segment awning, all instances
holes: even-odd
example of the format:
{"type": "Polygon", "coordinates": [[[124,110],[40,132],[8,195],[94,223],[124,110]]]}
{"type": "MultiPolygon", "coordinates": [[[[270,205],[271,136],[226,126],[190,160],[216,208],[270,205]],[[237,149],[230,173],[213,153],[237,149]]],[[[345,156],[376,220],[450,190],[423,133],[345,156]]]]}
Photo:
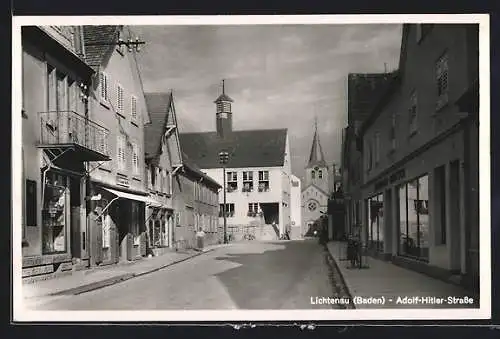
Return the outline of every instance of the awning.
{"type": "Polygon", "coordinates": [[[141,195],[124,192],[104,187],[101,187],[104,189],[115,195],[119,198],[121,198],[144,202],[148,205],[154,206],[157,207],[161,207],[162,205],[161,203],[147,196],[143,196],[141,195]]]}

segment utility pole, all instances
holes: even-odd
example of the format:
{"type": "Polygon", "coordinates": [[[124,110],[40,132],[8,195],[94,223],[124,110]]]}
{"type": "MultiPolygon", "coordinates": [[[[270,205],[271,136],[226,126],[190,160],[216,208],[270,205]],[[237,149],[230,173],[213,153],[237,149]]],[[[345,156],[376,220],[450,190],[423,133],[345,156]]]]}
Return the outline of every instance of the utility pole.
{"type": "Polygon", "coordinates": [[[221,151],[219,154],[219,162],[222,164],[223,168],[223,225],[223,229],[224,235],[223,233],[224,241],[223,239],[224,244],[228,244],[227,233],[227,226],[226,197],[226,165],[229,159],[229,153],[226,151],[221,151]]]}

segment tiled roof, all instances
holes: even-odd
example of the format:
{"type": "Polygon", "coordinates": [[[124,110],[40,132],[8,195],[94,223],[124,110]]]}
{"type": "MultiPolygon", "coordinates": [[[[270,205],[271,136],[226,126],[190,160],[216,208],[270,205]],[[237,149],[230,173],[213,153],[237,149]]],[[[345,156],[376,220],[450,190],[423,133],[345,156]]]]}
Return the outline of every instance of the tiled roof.
{"type": "Polygon", "coordinates": [[[352,73],[348,75],[348,124],[353,126],[355,121],[363,122],[371,113],[375,105],[380,99],[381,94],[383,93],[389,80],[392,79],[391,73],[374,73],[368,74],[352,73]]]}
{"type": "Polygon", "coordinates": [[[168,93],[145,93],[145,99],[151,123],[146,124],[144,125],[145,151],[146,157],[156,156],[160,150],[162,136],[165,132],[165,129],[168,116],[168,112],[172,99],[172,92],[168,93]]]}
{"type": "Polygon", "coordinates": [[[183,165],[187,171],[188,171],[195,175],[196,179],[203,178],[205,182],[206,181],[213,187],[217,189],[222,187],[219,183],[209,176],[203,172],[202,171],[196,164],[192,162],[188,155],[183,152],[182,156],[183,160],[183,165]]]}
{"type": "Polygon", "coordinates": [[[229,161],[226,167],[238,168],[243,167],[274,167],[283,166],[285,154],[287,131],[286,129],[265,129],[263,130],[249,130],[233,131],[230,140],[219,138],[216,132],[192,133],[186,133],[180,134],[180,139],[181,147],[188,157],[201,168],[205,169],[214,168],[220,168],[218,153],[222,150],[228,150],[230,154],[229,161]]]}
{"type": "Polygon", "coordinates": [[[82,26],[83,32],[85,51],[85,62],[94,68],[96,68],[102,65],[108,55],[113,51],[116,46],[114,44],[118,39],[120,34],[121,26],[82,26]]]}

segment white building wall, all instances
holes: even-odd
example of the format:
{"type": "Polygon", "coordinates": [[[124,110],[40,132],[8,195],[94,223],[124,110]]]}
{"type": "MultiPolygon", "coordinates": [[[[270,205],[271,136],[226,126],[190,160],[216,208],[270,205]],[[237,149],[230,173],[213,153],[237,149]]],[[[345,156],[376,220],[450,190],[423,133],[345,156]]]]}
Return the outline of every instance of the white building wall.
{"type": "MultiPolygon", "coordinates": [[[[283,167],[254,167],[250,168],[226,168],[226,173],[230,171],[236,171],[238,174],[238,189],[237,191],[226,194],[226,204],[234,203],[235,207],[235,213],[234,217],[228,219],[228,224],[239,225],[246,225],[256,219],[247,215],[249,203],[278,203],[281,207],[284,200],[283,187],[283,167]],[[257,188],[258,184],[258,171],[269,171],[269,192],[258,192],[257,188]],[[243,171],[254,171],[253,177],[254,189],[252,192],[242,192],[243,182],[243,171]]],[[[224,183],[223,176],[223,168],[217,168],[215,169],[202,169],[202,171],[219,183],[222,187],[224,183]]],[[[283,225],[283,215],[289,206],[282,212],[280,206],[280,226],[283,225]]],[[[222,204],[224,196],[222,191],[219,195],[219,203],[222,204]]]]}
{"type": "Polygon", "coordinates": [[[291,202],[290,206],[292,227],[300,227],[302,222],[301,211],[301,182],[299,178],[291,174],[292,183],[291,188],[291,202]]]}

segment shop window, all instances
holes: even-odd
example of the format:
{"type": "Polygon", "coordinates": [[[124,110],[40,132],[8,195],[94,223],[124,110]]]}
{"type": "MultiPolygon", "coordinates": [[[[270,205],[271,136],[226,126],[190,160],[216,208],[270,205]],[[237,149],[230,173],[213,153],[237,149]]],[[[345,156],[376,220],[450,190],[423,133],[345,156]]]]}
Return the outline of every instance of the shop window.
{"type": "Polygon", "coordinates": [[[405,184],[399,188],[399,200],[400,206],[399,210],[400,216],[400,231],[399,252],[400,255],[412,257],[423,260],[428,260],[429,254],[429,216],[428,209],[429,205],[428,194],[428,176],[426,175],[405,184]]]}
{"type": "Polygon", "coordinates": [[[383,193],[368,199],[369,215],[368,226],[369,224],[368,233],[369,247],[377,250],[378,251],[383,251],[384,237],[384,208],[383,193]]]}
{"type": "Polygon", "coordinates": [[[42,250],[43,254],[62,253],[66,251],[66,233],[68,206],[69,195],[67,183],[67,177],[49,172],[46,174],[43,197],[42,220],[42,250]]]}

